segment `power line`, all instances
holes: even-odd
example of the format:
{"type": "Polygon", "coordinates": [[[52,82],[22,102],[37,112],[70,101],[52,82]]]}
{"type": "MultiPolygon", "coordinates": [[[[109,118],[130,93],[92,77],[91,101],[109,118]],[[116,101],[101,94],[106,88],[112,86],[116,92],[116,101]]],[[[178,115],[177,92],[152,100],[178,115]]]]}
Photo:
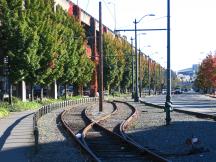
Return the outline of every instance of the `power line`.
{"type": "Polygon", "coordinates": [[[114,20],[115,18],[115,17],[112,12],[108,6],[106,1],[104,0],[102,1],[104,2],[107,9],[108,9],[109,13],[113,18],[114,20]]]}
{"type": "Polygon", "coordinates": [[[89,0],[88,1],[86,6],[86,10],[84,11],[87,11],[89,4],[89,0]]]}

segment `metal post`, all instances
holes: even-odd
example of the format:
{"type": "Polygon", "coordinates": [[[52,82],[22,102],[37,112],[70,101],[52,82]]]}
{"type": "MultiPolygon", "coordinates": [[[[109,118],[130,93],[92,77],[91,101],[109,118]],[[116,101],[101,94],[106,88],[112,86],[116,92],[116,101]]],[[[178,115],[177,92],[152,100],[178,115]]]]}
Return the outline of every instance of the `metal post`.
{"type": "Polygon", "coordinates": [[[134,102],[139,102],[138,89],[138,62],[137,47],[137,28],[136,24],[138,23],[136,20],[136,18],[134,22],[135,26],[135,50],[136,64],[136,80],[135,78],[136,82],[135,93],[134,102]]]}
{"type": "Polygon", "coordinates": [[[142,84],[141,71],[141,52],[139,48],[139,80],[140,78],[139,82],[140,81],[139,88],[139,92],[140,92],[139,96],[141,99],[142,94],[141,96],[142,90],[142,84]]]}
{"type": "Polygon", "coordinates": [[[157,65],[155,61],[154,66],[154,71],[155,75],[154,79],[155,77],[154,82],[154,92],[156,96],[157,86],[157,73],[156,69],[157,65]]]}
{"type": "Polygon", "coordinates": [[[159,64],[159,95],[162,91],[161,86],[161,77],[162,79],[161,74],[161,66],[159,64]]]}
{"type": "Polygon", "coordinates": [[[148,55],[148,95],[150,95],[151,94],[150,89],[151,88],[150,83],[150,57],[148,55]]]}
{"type": "Polygon", "coordinates": [[[115,3],[113,3],[114,5],[114,17],[115,25],[114,23],[115,27],[115,28],[114,32],[116,29],[116,22],[117,24],[116,17],[116,7],[115,3]]]}
{"type": "Polygon", "coordinates": [[[132,99],[134,99],[134,62],[133,49],[133,39],[131,36],[131,48],[132,62],[132,99]]]}
{"type": "Polygon", "coordinates": [[[171,77],[170,60],[170,0],[167,0],[167,92],[165,105],[166,119],[165,118],[166,122],[166,125],[169,125],[171,120],[170,113],[171,109],[172,111],[171,93],[171,77]]]}
{"type": "Polygon", "coordinates": [[[103,46],[102,31],[102,11],[101,2],[99,2],[99,51],[100,57],[99,70],[100,68],[99,72],[100,70],[99,83],[99,110],[100,112],[103,111],[103,46]]]}

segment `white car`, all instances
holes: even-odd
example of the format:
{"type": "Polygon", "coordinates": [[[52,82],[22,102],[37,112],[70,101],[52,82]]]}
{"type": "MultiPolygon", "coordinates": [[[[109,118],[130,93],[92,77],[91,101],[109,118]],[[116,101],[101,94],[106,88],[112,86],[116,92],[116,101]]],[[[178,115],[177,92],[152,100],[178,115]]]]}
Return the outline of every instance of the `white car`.
{"type": "Polygon", "coordinates": [[[162,89],[162,94],[166,94],[167,93],[166,89],[162,89]]]}

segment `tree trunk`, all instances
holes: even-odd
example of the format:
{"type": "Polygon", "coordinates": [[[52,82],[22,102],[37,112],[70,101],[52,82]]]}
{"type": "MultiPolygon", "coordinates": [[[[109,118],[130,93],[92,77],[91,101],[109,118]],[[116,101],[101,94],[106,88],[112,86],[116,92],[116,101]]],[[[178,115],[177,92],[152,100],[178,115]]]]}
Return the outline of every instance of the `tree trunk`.
{"type": "Polygon", "coordinates": [[[13,89],[12,88],[12,84],[10,82],[9,87],[9,104],[12,105],[13,104],[12,101],[12,95],[13,89]]]}
{"type": "Polygon", "coordinates": [[[34,101],[34,87],[33,89],[34,85],[32,83],[31,86],[31,101],[34,101]]]}
{"type": "Polygon", "coordinates": [[[74,96],[80,95],[79,94],[79,88],[77,84],[72,85],[74,86],[74,96]]]}
{"type": "Polygon", "coordinates": [[[110,85],[107,86],[107,90],[110,96],[111,93],[110,86],[110,85]]]}
{"type": "Polygon", "coordinates": [[[83,96],[83,85],[80,85],[79,88],[80,95],[83,96]]]}
{"type": "Polygon", "coordinates": [[[65,91],[64,96],[65,94],[65,101],[67,98],[67,84],[65,84],[64,87],[65,91]]]}
{"type": "Polygon", "coordinates": [[[43,91],[44,91],[43,87],[41,87],[40,96],[40,101],[43,101],[43,91]]]}

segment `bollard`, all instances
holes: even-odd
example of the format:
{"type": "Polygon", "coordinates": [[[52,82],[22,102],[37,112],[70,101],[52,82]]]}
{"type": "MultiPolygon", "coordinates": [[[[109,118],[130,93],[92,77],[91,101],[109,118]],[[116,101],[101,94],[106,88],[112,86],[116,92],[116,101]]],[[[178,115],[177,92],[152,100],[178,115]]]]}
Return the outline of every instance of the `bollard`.
{"type": "Polygon", "coordinates": [[[39,136],[39,131],[37,127],[38,126],[35,126],[34,131],[35,145],[35,153],[39,152],[38,151],[38,146],[39,140],[38,142],[39,136]]]}

